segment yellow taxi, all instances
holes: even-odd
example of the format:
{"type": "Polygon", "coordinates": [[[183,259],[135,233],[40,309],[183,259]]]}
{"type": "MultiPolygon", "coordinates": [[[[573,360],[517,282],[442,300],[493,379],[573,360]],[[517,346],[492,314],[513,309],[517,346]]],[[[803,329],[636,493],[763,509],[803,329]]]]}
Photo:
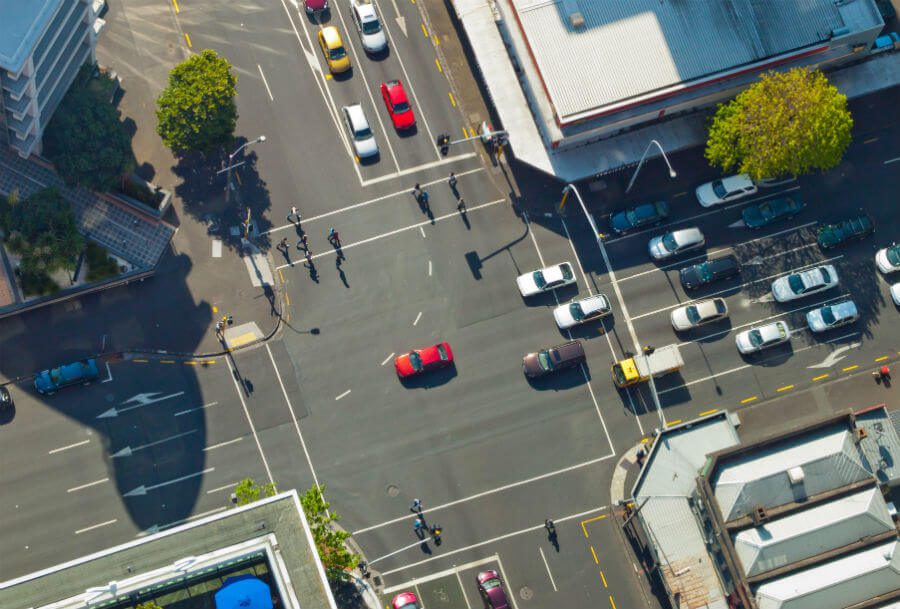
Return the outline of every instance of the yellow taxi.
{"type": "Polygon", "coordinates": [[[328,66],[331,73],[340,73],[349,70],[351,66],[350,61],[338,30],[336,26],[329,26],[324,28],[318,32],[318,40],[328,66]]]}

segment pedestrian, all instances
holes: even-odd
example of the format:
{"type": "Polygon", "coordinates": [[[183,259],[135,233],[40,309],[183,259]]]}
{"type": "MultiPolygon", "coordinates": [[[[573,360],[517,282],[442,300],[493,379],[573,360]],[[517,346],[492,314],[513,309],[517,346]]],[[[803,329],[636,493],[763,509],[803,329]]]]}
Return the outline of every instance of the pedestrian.
{"type": "Polygon", "coordinates": [[[421,514],[422,510],[422,502],[418,498],[414,498],[411,505],[410,510],[415,513],[421,514]]]}
{"type": "Polygon", "coordinates": [[[457,208],[460,213],[466,213],[467,209],[466,208],[466,204],[464,198],[460,198],[458,203],[457,208]]]}
{"type": "Polygon", "coordinates": [[[297,243],[297,250],[302,249],[309,252],[308,238],[305,232],[300,238],[297,243]]]}
{"type": "Polygon", "coordinates": [[[340,248],[341,246],[339,234],[334,228],[331,228],[329,234],[329,240],[334,247],[340,248]]]}
{"type": "Polygon", "coordinates": [[[412,193],[417,200],[420,199],[420,198],[422,194],[422,190],[419,183],[416,183],[413,190],[413,193],[412,193]]]}
{"type": "Polygon", "coordinates": [[[288,241],[286,237],[279,242],[278,249],[283,250],[281,251],[287,252],[288,248],[288,241]]]}
{"type": "Polygon", "coordinates": [[[430,532],[433,539],[436,545],[440,545],[441,541],[442,528],[437,524],[433,524],[430,528],[430,532]]]}
{"type": "Polygon", "coordinates": [[[288,222],[295,222],[293,223],[299,222],[301,217],[298,210],[296,206],[292,206],[290,212],[286,218],[288,222]]]}
{"type": "Polygon", "coordinates": [[[455,192],[456,192],[457,188],[457,183],[458,181],[456,177],[454,172],[451,172],[449,176],[448,182],[451,189],[455,192]]]}
{"type": "Polygon", "coordinates": [[[425,524],[423,519],[420,516],[415,519],[414,524],[414,530],[417,535],[421,538],[424,536],[425,524]]]}
{"type": "Polygon", "coordinates": [[[311,268],[312,264],[312,255],[310,250],[306,248],[305,253],[305,257],[307,262],[310,266],[311,268]]]}
{"type": "Polygon", "coordinates": [[[554,523],[550,518],[546,519],[544,525],[547,530],[551,535],[555,534],[555,525],[554,523]]]}

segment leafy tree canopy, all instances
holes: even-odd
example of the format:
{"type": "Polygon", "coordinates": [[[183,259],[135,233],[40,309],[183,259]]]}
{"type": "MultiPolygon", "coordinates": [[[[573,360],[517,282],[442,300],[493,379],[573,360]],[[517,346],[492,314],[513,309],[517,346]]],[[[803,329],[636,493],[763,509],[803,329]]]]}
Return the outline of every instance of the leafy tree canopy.
{"type": "Polygon", "coordinates": [[[339,581],[347,578],[349,572],[357,566],[360,556],[349,551],[346,545],[346,541],[350,536],[349,532],[333,527],[332,523],[336,522],[341,518],[334,512],[329,510],[330,504],[324,500],[324,487],[313,486],[299,498],[315,542],[319,556],[322,562],[329,580],[339,581]]]}
{"type": "Polygon", "coordinates": [[[727,172],[747,173],[754,179],[787,176],[798,176],[814,170],[827,170],[839,164],[850,142],[853,120],[847,106],[847,98],[828,82],[822,72],[796,68],[786,72],[772,72],[762,75],[760,79],[728,103],[720,105],[713,119],[705,153],[707,160],[727,172]]]}
{"type": "Polygon", "coordinates": [[[175,66],[170,73],[168,85],[157,100],[157,131],[167,147],[177,154],[192,152],[213,153],[220,147],[229,144],[236,126],[237,112],[235,100],[236,90],[236,76],[232,73],[230,63],[214,51],[207,49],[175,66]]]}
{"type": "Polygon", "coordinates": [[[105,73],[92,78],[93,66],[86,64],[65,96],[49,123],[43,139],[45,154],[55,165],[59,173],[69,186],[78,185],[88,189],[103,191],[110,189],[120,177],[134,171],[135,161],[129,136],[120,120],[120,112],[109,100],[113,82],[105,73]]]}
{"type": "Polygon", "coordinates": [[[245,478],[237,484],[234,491],[237,498],[238,505],[245,505],[256,501],[264,497],[270,497],[276,495],[276,490],[274,484],[270,483],[259,485],[251,478],[245,478]]]}
{"type": "Polygon", "coordinates": [[[8,224],[6,228],[8,245],[13,252],[22,257],[20,269],[23,274],[47,274],[61,268],[74,270],[77,257],[85,245],[84,239],[77,229],[70,206],[53,187],[36,192],[22,201],[13,199],[9,201],[6,216],[8,224]]]}

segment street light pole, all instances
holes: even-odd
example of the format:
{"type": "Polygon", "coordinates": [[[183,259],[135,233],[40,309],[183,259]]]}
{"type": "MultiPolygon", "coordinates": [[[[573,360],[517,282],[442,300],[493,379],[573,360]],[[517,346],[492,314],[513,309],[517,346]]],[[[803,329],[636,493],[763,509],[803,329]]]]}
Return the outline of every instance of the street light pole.
{"type": "Polygon", "coordinates": [[[625,191],[625,195],[630,191],[650,149],[654,144],[658,147],[669,170],[669,177],[673,179],[678,176],[672,167],[662,147],[658,141],[654,139],[649,142],[648,145],[640,159],[637,167],[625,191]]]}
{"type": "Polygon", "coordinates": [[[231,191],[231,177],[234,157],[238,154],[245,148],[256,143],[261,143],[266,141],[266,135],[261,135],[254,140],[246,142],[229,155],[226,180],[226,203],[230,203],[231,191]]]}
{"type": "MultiPolygon", "coordinates": [[[[563,190],[564,197],[570,192],[574,193],[589,224],[594,233],[597,244],[608,272],[611,283],[621,306],[621,311],[634,345],[635,354],[641,353],[642,349],[639,342],[624,299],[619,288],[614,271],[603,243],[603,236],[599,231],[578,190],[573,184],[568,184],[563,190]]],[[[650,392],[656,408],[661,425],[665,428],[665,419],[652,375],[649,379],[650,392]]]]}

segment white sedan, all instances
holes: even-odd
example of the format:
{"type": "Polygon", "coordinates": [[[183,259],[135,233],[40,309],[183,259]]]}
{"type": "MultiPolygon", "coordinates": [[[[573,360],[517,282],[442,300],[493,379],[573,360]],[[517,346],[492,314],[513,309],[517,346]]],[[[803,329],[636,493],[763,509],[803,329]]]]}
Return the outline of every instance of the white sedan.
{"type": "Polygon", "coordinates": [[[882,273],[887,274],[900,270],[900,245],[894,244],[889,247],[881,249],[876,252],[875,259],[877,267],[882,273]]]}
{"type": "Polygon", "coordinates": [[[679,307],[673,310],[670,315],[670,319],[673,327],[676,331],[683,331],[692,329],[708,323],[710,323],[727,318],[728,314],[728,309],[725,301],[721,298],[714,298],[679,307]]]}
{"type": "Polygon", "coordinates": [[[675,256],[687,251],[698,248],[703,247],[705,243],[705,238],[702,232],[696,227],[676,230],[651,238],[648,245],[648,250],[651,257],[655,260],[660,260],[675,256]]]}
{"type": "Polygon", "coordinates": [[[517,279],[517,285],[522,296],[527,297],[554,290],[561,287],[575,283],[576,279],[572,266],[568,261],[521,275],[517,279]]]}
{"type": "Polygon", "coordinates": [[[890,290],[891,296],[894,303],[897,307],[900,307],[900,283],[891,285],[890,290]]]}
{"type": "Polygon", "coordinates": [[[727,177],[703,184],[696,189],[696,196],[702,207],[709,207],[733,201],[756,193],[758,189],[751,178],[746,173],[727,177]]]}
{"type": "Polygon", "coordinates": [[[782,303],[790,301],[837,287],[840,283],[835,267],[831,265],[825,265],[778,278],[771,285],[771,290],[775,300],[782,303]]]}
{"type": "Polygon", "coordinates": [[[820,307],[808,312],[806,317],[808,326],[812,332],[817,333],[840,327],[854,322],[859,319],[859,313],[855,303],[851,300],[846,300],[833,304],[820,307]]]}
{"type": "Polygon", "coordinates": [[[554,309],[553,314],[557,324],[560,329],[568,329],[577,325],[601,318],[611,313],[611,306],[608,298],[603,293],[586,298],[561,305],[554,309]]]}
{"type": "Polygon", "coordinates": [[[737,335],[735,340],[737,348],[741,354],[751,354],[776,345],[789,341],[791,335],[790,330],[786,323],[782,321],[776,321],[765,325],[743,331],[737,335]]]}

